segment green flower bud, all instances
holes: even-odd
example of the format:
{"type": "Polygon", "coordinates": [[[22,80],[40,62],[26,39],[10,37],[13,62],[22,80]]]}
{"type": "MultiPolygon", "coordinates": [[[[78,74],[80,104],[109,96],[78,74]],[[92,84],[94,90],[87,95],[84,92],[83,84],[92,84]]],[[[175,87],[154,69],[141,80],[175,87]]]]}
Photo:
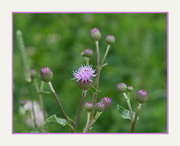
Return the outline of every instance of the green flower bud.
{"type": "Polygon", "coordinates": [[[91,40],[95,41],[95,42],[100,40],[101,39],[101,35],[100,31],[96,28],[92,29],[91,28],[90,35],[89,36],[91,40]]]}
{"type": "Polygon", "coordinates": [[[128,91],[127,90],[127,85],[124,83],[119,83],[117,86],[117,91],[121,93],[128,91]]]}
{"type": "Polygon", "coordinates": [[[143,104],[141,103],[145,103],[148,99],[148,95],[146,91],[144,90],[140,90],[136,93],[135,97],[138,103],[143,104]]]}
{"type": "Polygon", "coordinates": [[[45,67],[41,69],[40,74],[40,79],[45,82],[49,82],[53,80],[53,74],[50,68],[49,67],[45,67]]]}
{"type": "Polygon", "coordinates": [[[115,41],[115,37],[111,35],[108,35],[106,38],[106,43],[109,45],[113,44],[115,41]]]}

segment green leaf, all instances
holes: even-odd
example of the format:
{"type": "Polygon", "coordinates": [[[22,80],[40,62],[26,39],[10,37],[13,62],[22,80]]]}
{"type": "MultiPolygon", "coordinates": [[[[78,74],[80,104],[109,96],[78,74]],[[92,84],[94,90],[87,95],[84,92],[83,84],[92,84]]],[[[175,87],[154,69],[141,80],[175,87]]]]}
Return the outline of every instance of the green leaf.
{"type": "MultiPolygon", "coordinates": [[[[128,110],[123,107],[121,107],[121,106],[117,104],[117,108],[121,117],[124,119],[128,119],[131,120],[131,118],[130,111],[128,110]]],[[[136,114],[134,111],[133,114],[133,118],[134,118],[136,114]]],[[[137,120],[139,119],[138,117],[137,120]]]]}
{"type": "Polygon", "coordinates": [[[57,117],[56,115],[53,115],[49,117],[45,122],[43,126],[42,131],[44,131],[45,125],[48,123],[54,122],[64,127],[65,126],[67,125],[71,127],[72,130],[74,128],[70,126],[65,119],[57,117]]]}
{"type": "Polygon", "coordinates": [[[93,86],[91,86],[90,89],[92,92],[100,92],[93,86]]]}

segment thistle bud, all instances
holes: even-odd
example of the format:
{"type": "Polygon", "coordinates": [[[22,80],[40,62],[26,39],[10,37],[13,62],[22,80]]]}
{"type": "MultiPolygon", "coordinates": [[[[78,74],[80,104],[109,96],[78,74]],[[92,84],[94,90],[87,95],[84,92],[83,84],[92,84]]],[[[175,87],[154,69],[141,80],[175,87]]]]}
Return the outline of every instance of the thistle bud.
{"type": "Polygon", "coordinates": [[[128,86],[127,88],[128,92],[132,92],[133,91],[133,87],[132,86],[128,86]]]}
{"type": "Polygon", "coordinates": [[[41,69],[40,74],[40,79],[45,82],[49,82],[53,80],[53,74],[50,68],[49,67],[45,67],[41,69]]]}
{"type": "Polygon", "coordinates": [[[96,28],[92,29],[91,28],[90,35],[89,36],[91,40],[95,41],[95,42],[100,40],[101,39],[101,35],[100,31],[96,28]]]}
{"type": "Polygon", "coordinates": [[[92,82],[88,80],[89,81],[85,81],[79,80],[78,83],[79,88],[83,90],[87,90],[91,87],[92,83],[92,82]]]}
{"type": "Polygon", "coordinates": [[[31,69],[30,72],[31,79],[34,80],[36,78],[37,74],[37,72],[33,69],[31,69]]]}
{"type": "Polygon", "coordinates": [[[148,99],[148,95],[146,91],[144,90],[140,90],[136,93],[135,97],[138,103],[145,103],[148,99]]]}
{"type": "Polygon", "coordinates": [[[88,101],[85,105],[85,109],[87,112],[91,112],[93,109],[93,103],[89,102],[88,101]]]}
{"type": "Polygon", "coordinates": [[[115,41],[115,37],[111,35],[108,35],[106,38],[106,43],[109,45],[113,44],[115,41]]]}
{"type": "Polygon", "coordinates": [[[86,57],[91,58],[93,55],[93,51],[90,49],[86,49],[84,52],[84,57],[86,57]]]}
{"type": "Polygon", "coordinates": [[[24,106],[27,101],[25,99],[21,99],[19,102],[20,105],[23,106],[24,106]]]}
{"type": "Polygon", "coordinates": [[[102,102],[105,106],[105,110],[110,108],[112,103],[111,98],[105,97],[99,102],[102,102]]]}
{"type": "Polygon", "coordinates": [[[105,110],[105,106],[104,103],[100,102],[98,102],[95,107],[98,112],[103,112],[105,110]]]}
{"type": "Polygon", "coordinates": [[[117,91],[121,93],[125,92],[126,90],[127,92],[127,85],[124,83],[119,83],[117,86],[117,91]]]}

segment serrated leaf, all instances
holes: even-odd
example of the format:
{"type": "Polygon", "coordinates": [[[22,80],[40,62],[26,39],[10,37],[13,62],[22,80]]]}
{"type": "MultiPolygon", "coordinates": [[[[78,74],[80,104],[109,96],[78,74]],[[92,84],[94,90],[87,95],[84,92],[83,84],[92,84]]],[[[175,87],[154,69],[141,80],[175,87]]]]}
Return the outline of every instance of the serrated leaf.
{"type": "Polygon", "coordinates": [[[49,117],[45,122],[43,126],[42,131],[44,131],[45,125],[48,123],[54,122],[64,127],[64,126],[68,125],[69,126],[73,129],[74,128],[70,126],[65,119],[57,117],[56,115],[53,115],[49,117]]]}
{"type": "MultiPolygon", "coordinates": [[[[128,119],[131,120],[131,118],[130,111],[119,105],[117,105],[117,108],[121,117],[124,119],[128,119]]],[[[133,117],[134,119],[136,114],[134,111],[133,113],[133,117]]],[[[139,119],[138,117],[137,120],[139,119]]]]}

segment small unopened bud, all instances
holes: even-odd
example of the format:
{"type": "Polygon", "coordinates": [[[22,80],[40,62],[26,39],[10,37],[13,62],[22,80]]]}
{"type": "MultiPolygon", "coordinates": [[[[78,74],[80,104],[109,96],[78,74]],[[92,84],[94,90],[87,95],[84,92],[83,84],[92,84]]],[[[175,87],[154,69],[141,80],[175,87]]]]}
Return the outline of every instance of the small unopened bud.
{"type": "Polygon", "coordinates": [[[93,109],[93,103],[89,102],[88,101],[85,105],[85,109],[87,112],[91,112],[93,109]]]}
{"type": "Polygon", "coordinates": [[[128,92],[132,92],[133,91],[133,87],[132,86],[128,86],[127,88],[128,92]]]}
{"type": "Polygon", "coordinates": [[[80,56],[81,55],[83,57],[85,57],[84,52],[81,52],[80,56]]]}
{"type": "Polygon", "coordinates": [[[96,106],[95,107],[98,112],[103,112],[105,110],[105,106],[104,103],[100,102],[96,103],[96,106]]]}
{"type": "Polygon", "coordinates": [[[92,29],[91,28],[90,35],[89,36],[91,40],[95,41],[95,42],[100,40],[101,39],[101,35],[100,31],[96,28],[92,29]]]}
{"type": "Polygon", "coordinates": [[[40,74],[40,79],[45,82],[49,82],[53,80],[53,74],[50,68],[49,67],[45,67],[41,69],[40,74]]]}
{"type": "Polygon", "coordinates": [[[93,51],[90,49],[86,49],[84,52],[84,57],[86,57],[91,58],[93,55],[93,51]]]}
{"type": "Polygon", "coordinates": [[[111,35],[108,35],[106,38],[106,43],[109,45],[113,44],[115,41],[115,37],[111,35]]]}
{"type": "Polygon", "coordinates": [[[105,106],[105,110],[110,108],[112,103],[111,98],[105,97],[99,102],[102,102],[105,106]]]}
{"type": "Polygon", "coordinates": [[[27,99],[21,99],[19,102],[20,105],[23,106],[24,106],[27,101],[25,100],[27,99]]]}
{"type": "Polygon", "coordinates": [[[37,72],[33,69],[30,70],[31,79],[34,80],[37,76],[37,72]]]}
{"type": "Polygon", "coordinates": [[[140,90],[136,93],[135,97],[138,103],[145,103],[148,99],[148,95],[146,91],[144,90],[140,90]]]}
{"type": "Polygon", "coordinates": [[[127,92],[127,85],[124,83],[119,83],[117,86],[117,91],[121,93],[125,92],[126,90],[127,92]]]}

